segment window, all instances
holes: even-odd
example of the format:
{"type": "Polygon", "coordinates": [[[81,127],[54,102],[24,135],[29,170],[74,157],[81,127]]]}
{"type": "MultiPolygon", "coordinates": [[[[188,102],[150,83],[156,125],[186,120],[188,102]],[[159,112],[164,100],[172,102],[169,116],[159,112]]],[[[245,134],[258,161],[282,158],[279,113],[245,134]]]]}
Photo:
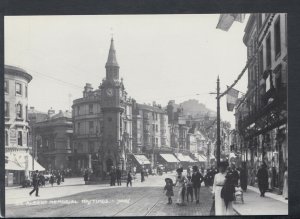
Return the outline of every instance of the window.
{"type": "Polygon", "coordinates": [[[28,106],[26,106],[26,116],[25,114],[26,118],[26,121],[28,121],[28,106]]]}
{"type": "Polygon", "coordinates": [[[80,121],[77,125],[77,133],[80,133],[80,121]]]}
{"type": "Polygon", "coordinates": [[[9,87],[7,79],[4,84],[4,89],[5,93],[8,93],[9,87]]]}
{"type": "Polygon", "coordinates": [[[18,145],[21,146],[22,146],[22,131],[18,131],[18,145]]]}
{"type": "Polygon", "coordinates": [[[280,55],[281,51],[281,38],[280,33],[281,35],[280,26],[280,16],[276,21],[274,28],[274,33],[275,31],[274,35],[275,47],[275,56],[276,58],[280,55]]]}
{"type": "Polygon", "coordinates": [[[158,146],[158,138],[156,138],[155,141],[156,146],[158,146]]]}
{"type": "Polygon", "coordinates": [[[92,133],[94,132],[94,122],[93,121],[89,121],[89,132],[92,133]]]}
{"type": "Polygon", "coordinates": [[[266,63],[267,67],[270,67],[271,65],[271,40],[270,33],[267,37],[266,42],[266,63]]]}
{"type": "Polygon", "coordinates": [[[8,132],[9,131],[5,130],[5,146],[8,146],[8,132]]]}
{"type": "Polygon", "coordinates": [[[158,125],[156,125],[156,132],[158,132],[158,125]]]}
{"type": "Polygon", "coordinates": [[[95,152],[94,142],[90,141],[88,143],[88,149],[90,153],[98,152],[96,150],[95,152]]]}
{"type": "Polygon", "coordinates": [[[22,104],[18,103],[20,104],[17,104],[16,115],[17,118],[20,119],[22,118],[22,104]]]}
{"type": "Polygon", "coordinates": [[[93,114],[93,104],[89,104],[89,114],[93,114]]]}
{"type": "Polygon", "coordinates": [[[25,97],[28,97],[28,88],[29,87],[25,86],[25,97]]]}
{"type": "Polygon", "coordinates": [[[9,117],[9,102],[5,102],[5,117],[9,117]]]}
{"type": "Polygon", "coordinates": [[[155,125],[154,124],[152,125],[153,131],[154,133],[155,131],[155,125]]]}
{"type": "Polygon", "coordinates": [[[80,106],[77,106],[77,115],[80,115],[80,106]]]}
{"type": "Polygon", "coordinates": [[[22,95],[22,85],[20,83],[16,83],[16,94],[21,95],[22,95]]]}

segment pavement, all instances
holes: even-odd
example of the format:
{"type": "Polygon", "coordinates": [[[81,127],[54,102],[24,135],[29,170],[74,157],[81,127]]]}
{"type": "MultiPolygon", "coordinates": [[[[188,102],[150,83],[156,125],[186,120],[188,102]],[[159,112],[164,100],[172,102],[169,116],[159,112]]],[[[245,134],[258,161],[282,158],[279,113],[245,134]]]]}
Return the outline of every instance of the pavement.
{"type": "MultiPolygon", "coordinates": [[[[39,193],[40,197],[28,196],[32,188],[6,188],[6,217],[59,217],[116,216],[205,216],[209,215],[212,204],[211,189],[203,186],[200,191],[200,205],[190,202],[185,206],[179,206],[175,205],[178,188],[174,187],[173,205],[166,204],[167,198],[163,190],[165,183],[164,178],[175,178],[175,172],[166,174],[162,176],[153,176],[145,177],[145,182],[141,183],[139,174],[133,183],[133,187],[126,187],[125,182],[120,186],[111,187],[107,184],[89,185],[85,185],[82,177],[78,178],[67,178],[63,184],[51,186],[41,187],[39,193]]],[[[245,215],[284,215],[288,214],[288,205],[286,200],[279,200],[278,195],[267,193],[265,198],[260,197],[256,188],[249,186],[247,191],[244,195],[245,204],[237,203],[233,204],[236,214],[245,215]],[[274,197],[277,197],[277,201],[274,197]]]]}
{"type": "Polygon", "coordinates": [[[175,178],[175,173],[169,173],[162,176],[150,176],[145,178],[145,182],[141,183],[139,177],[133,183],[133,187],[127,187],[124,183],[120,186],[111,187],[108,185],[84,185],[82,178],[77,178],[67,180],[63,185],[51,187],[51,186],[42,187],[40,190],[40,197],[29,196],[30,188],[6,189],[6,217],[60,217],[115,216],[194,216],[209,215],[212,204],[211,192],[209,188],[203,187],[200,193],[200,204],[195,205],[195,202],[190,202],[183,206],[179,206],[175,205],[178,188],[174,188],[173,204],[167,205],[167,198],[163,190],[165,183],[164,178],[175,178]]]}
{"type": "Polygon", "coordinates": [[[244,204],[243,204],[239,201],[233,203],[233,207],[236,212],[240,215],[288,215],[288,200],[286,200],[280,195],[274,194],[269,192],[265,193],[265,197],[260,197],[260,193],[258,188],[250,186],[247,186],[247,192],[244,192],[243,197],[244,195],[244,204]]]}

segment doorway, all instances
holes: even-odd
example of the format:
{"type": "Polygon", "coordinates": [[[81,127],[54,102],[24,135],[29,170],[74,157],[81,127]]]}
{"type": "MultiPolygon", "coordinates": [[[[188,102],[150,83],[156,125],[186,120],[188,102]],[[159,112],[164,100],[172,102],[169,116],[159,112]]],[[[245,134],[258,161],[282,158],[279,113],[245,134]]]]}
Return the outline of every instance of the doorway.
{"type": "Polygon", "coordinates": [[[113,165],[113,163],[112,159],[108,158],[106,161],[106,171],[109,172],[110,172],[113,165]]]}

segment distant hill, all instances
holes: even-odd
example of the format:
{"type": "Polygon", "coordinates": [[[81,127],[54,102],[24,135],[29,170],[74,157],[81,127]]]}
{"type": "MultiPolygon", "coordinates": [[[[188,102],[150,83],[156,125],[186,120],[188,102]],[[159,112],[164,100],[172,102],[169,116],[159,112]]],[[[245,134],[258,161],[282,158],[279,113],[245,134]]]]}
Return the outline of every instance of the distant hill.
{"type": "Polygon", "coordinates": [[[177,103],[173,103],[174,109],[174,111],[177,111],[177,108],[181,106],[183,109],[183,114],[186,115],[199,116],[203,116],[207,114],[211,116],[216,116],[216,112],[211,110],[207,108],[206,107],[203,103],[199,103],[199,101],[195,99],[192,99],[188,100],[178,104],[177,103]]]}

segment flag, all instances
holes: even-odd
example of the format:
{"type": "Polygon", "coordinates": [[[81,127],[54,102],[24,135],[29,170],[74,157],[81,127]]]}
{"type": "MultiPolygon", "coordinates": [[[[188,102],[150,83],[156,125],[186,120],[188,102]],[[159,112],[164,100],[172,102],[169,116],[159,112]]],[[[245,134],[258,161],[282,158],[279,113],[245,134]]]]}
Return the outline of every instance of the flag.
{"type": "MultiPolygon", "coordinates": [[[[237,102],[238,96],[239,91],[232,88],[229,90],[228,90],[227,95],[227,110],[229,111],[233,111],[234,107],[235,106],[237,102]]],[[[227,90],[228,88],[228,87],[227,85],[227,90]]]]}
{"type": "Polygon", "coordinates": [[[219,20],[216,28],[224,31],[228,31],[232,25],[234,21],[239,21],[237,22],[243,23],[245,19],[245,14],[221,14],[219,18],[219,20]]]}

